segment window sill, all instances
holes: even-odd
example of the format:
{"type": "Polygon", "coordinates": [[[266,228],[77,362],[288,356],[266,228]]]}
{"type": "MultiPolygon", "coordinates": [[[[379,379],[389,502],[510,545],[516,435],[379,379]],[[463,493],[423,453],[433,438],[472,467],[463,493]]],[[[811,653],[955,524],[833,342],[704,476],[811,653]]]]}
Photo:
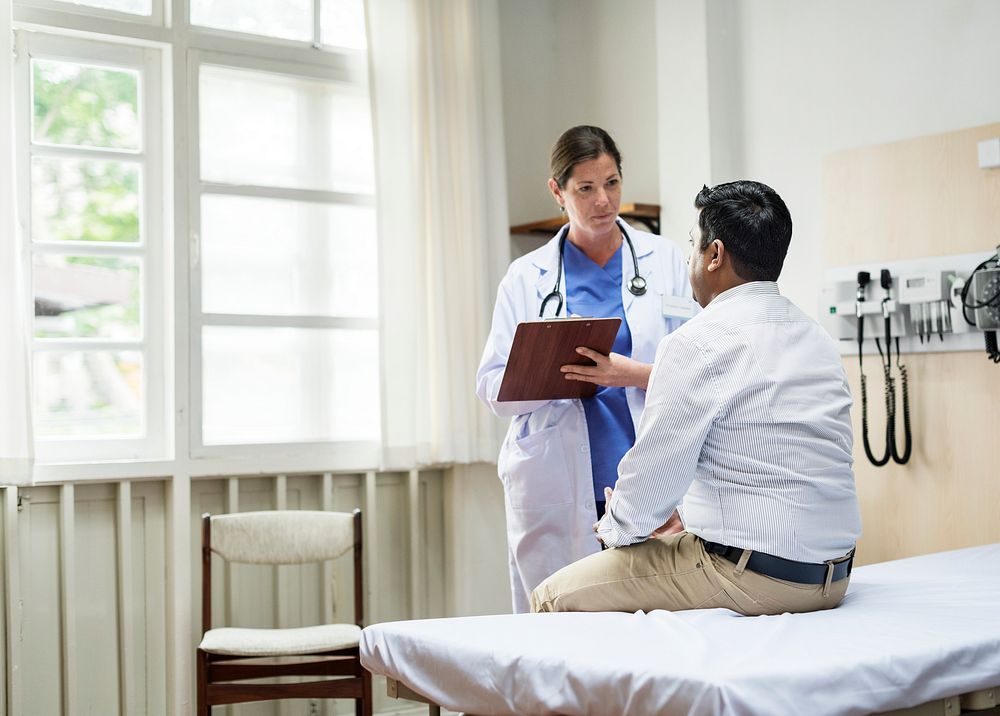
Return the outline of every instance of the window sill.
{"type": "Polygon", "coordinates": [[[380,458],[378,443],[369,442],[320,445],[260,445],[219,448],[216,454],[184,459],[138,460],[116,460],[87,462],[35,463],[35,485],[55,484],[69,482],[101,482],[137,479],[162,479],[182,475],[194,478],[225,476],[339,472],[360,473],[378,469],[380,458]]]}

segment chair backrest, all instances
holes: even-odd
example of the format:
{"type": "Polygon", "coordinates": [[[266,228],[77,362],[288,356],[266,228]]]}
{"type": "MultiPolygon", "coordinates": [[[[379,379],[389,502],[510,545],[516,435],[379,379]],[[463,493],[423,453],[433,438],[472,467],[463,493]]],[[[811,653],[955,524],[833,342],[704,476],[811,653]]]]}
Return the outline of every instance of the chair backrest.
{"type": "Polygon", "coordinates": [[[334,559],[348,551],[355,544],[354,517],[350,512],[296,511],[268,511],[237,513],[211,516],[211,550],[228,561],[257,564],[296,564],[334,559]]]}
{"type": "Polygon", "coordinates": [[[211,553],[215,552],[227,561],[268,565],[284,565],[323,561],[337,558],[353,547],[354,557],[354,599],[355,624],[363,627],[362,512],[356,508],[352,513],[295,510],[252,512],[202,516],[202,619],[203,633],[211,628],[211,553]]]}

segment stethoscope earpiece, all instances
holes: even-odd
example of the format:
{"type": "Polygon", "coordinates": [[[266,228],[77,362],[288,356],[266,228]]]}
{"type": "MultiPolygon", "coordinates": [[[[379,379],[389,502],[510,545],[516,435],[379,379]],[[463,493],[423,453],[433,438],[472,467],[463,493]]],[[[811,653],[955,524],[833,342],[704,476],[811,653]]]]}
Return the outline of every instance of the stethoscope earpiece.
{"type": "MultiPolygon", "coordinates": [[[[566,226],[562,231],[559,238],[559,255],[556,281],[552,291],[543,298],[539,313],[539,318],[543,318],[545,308],[550,300],[557,299],[557,305],[555,316],[558,316],[563,307],[563,297],[560,291],[563,267],[563,261],[565,242],[568,236],[569,226],[566,226]]],[[[633,244],[622,223],[618,220],[617,224],[625,241],[628,245],[632,257],[634,272],[633,278],[628,283],[628,291],[636,296],[643,296],[647,290],[647,282],[639,273],[638,261],[633,244]]]]}

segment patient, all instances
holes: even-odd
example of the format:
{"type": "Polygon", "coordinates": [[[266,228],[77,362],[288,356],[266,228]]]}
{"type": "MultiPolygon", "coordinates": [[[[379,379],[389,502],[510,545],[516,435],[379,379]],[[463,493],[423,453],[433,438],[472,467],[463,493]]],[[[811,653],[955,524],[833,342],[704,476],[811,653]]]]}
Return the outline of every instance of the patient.
{"type": "Polygon", "coordinates": [[[852,468],[851,398],[837,347],[819,325],[779,293],[776,283],[791,239],[792,221],[784,201],[768,186],[747,180],[703,188],[696,198],[697,224],[693,227],[689,274],[695,298],[705,310],[660,343],[634,445],[620,462],[615,490],[608,490],[607,513],[595,526],[598,538],[608,549],[565,567],[544,581],[532,594],[532,611],[597,611],[676,610],[723,607],[749,616],[835,608],[846,592],[860,520],[852,468]]]}

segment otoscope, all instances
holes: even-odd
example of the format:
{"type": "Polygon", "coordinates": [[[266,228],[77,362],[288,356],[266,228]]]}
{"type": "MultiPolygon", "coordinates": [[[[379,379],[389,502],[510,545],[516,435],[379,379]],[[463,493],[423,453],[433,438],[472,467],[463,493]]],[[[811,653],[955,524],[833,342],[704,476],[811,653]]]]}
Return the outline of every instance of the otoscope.
{"type": "Polygon", "coordinates": [[[898,464],[907,464],[912,450],[912,438],[909,412],[908,389],[908,380],[906,368],[900,361],[899,337],[896,337],[897,367],[900,373],[902,385],[904,436],[904,448],[902,456],[898,453],[895,439],[896,401],[895,380],[892,375],[891,351],[892,347],[891,316],[890,310],[892,279],[890,271],[883,268],[880,273],[880,284],[883,290],[882,309],[886,347],[884,354],[879,337],[874,338],[882,362],[885,382],[886,425],[886,447],[882,458],[876,458],[871,449],[868,435],[866,378],[863,372],[862,354],[863,342],[863,317],[862,304],[865,299],[865,290],[870,280],[870,274],[866,272],[858,272],[858,281],[856,311],[858,322],[858,341],[859,365],[862,399],[862,434],[864,449],[867,457],[874,466],[882,466],[887,464],[890,458],[898,464]]]}

